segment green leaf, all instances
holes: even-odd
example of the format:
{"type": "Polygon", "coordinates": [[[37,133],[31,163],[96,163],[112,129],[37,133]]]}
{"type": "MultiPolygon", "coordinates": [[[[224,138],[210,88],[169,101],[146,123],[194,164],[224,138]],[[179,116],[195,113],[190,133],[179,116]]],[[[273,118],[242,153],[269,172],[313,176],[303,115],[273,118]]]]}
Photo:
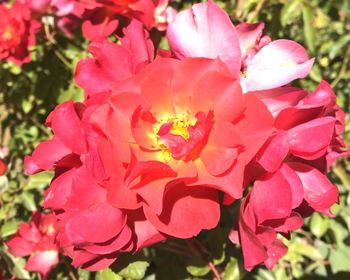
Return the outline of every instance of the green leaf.
{"type": "Polygon", "coordinates": [[[317,237],[319,238],[321,237],[327,232],[329,224],[329,220],[328,219],[323,217],[318,213],[314,213],[311,218],[310,225],[311,232],[317,237]]]}
{"type": "Polygon", "coordinates": [[[25,184],[25,188],[26,190],[33,189],[42,189],[48,186],[53,176],[53,173],[51,172],[41,172],[37,174],[35,174],[30,176],[26,185],[25,184]]]}
{"type": "Polygon", "coordinates": [[[314,64],[309,74],[311,79],[312,79],[317,82],[320,82],[322,79],[322,74],[320,68],[317,64],[314,64]]]}
{"type": "Polygon", "coordinates": [[[115,273],[109,268],[108,268],[106,269],[105,269],[101,271],[100,272],[100,280],[122,280],[122,277],[115,273]]]}
{"type": "Polygon", "coordinates": [[[287,280],[289,279],[287,275],[286,270],[282,267],[279,268],[274,270],[275,279],[282,280],[287,280]]]}
{"type": "Polygon", "coordinates": [[[294,19],[300,16],[301,10],[300,8],[301,4],[301,0],[289,0],[283,7],[281,10],[280,16],[280,20],[283,27],[284,26],[291,22],[294,19]]]}
{"type": "Polygon", "coordinates": [[[341,224],[334,220],[330,220],[329,222],[330,224],[329,228],[331,232],[332,232],[335,240],[339,247],[340,246],[342,245],[345,238],[347,238],[347,237],[349,233],[347,229],[348,228],[343,227],[341,224]]]}
{"type": "Polygon", "coordinates": [[[312,8],[307,5],[305,5],[302,10],[303,10],[303,17],[304,29],[304,33],[306,44],[309,50],[313,53],[315,52],[315,30],[313,26],[312,25],[313,16],[313,12],[312,8]]]}
{"type": "Polygon", "coordinates": [[[4,224],[1,228],[1,235],[3,238],[15,234],[18,229],[20,222],[21,221],[14,220],[10,220],[4,224]]]}
{"type": "Polygon", "coordinates": [[[30,275],[29,274],[24,268],[25,262],[20,258],[15,258],[11,255],[8,253],[6,249],[2,247],[1,249],[0,247],[0,255],[2,259],[6,262],[7,266],[7,267],[12,275],[20,279],[30,279],[30,275]]]}
{"type": "Polygon", "coordinates": [[[238,263],[237,259],[233,258],[232,257],[226,266],[224,273],[223,280],[239,280],[240,278],[240,272],[238,263]]]}
{"type": "Polygon", "coordinates": [[[332,249],[330,252],[329,262],[330,260],[331,268],[333,273],[337,273],[343,271],[350,272],[350,246],[347,246],[343,245],[343,246],[336,249],[332,249]]]}
{"type": "Polygon", "coordinates": [[[137,261],[135,262],[130,264],[125,268],[118,273],[119,275],[120,276],[129,279],[136,279],[134,280],[142,279],[144,278],[146,271],[149,265],[150,264],[146,261],[137,261]]]}
{"type": "Polygon", "coordinates": [[[34,194],[29,192],[23,192],[20,197],[20,201],[21,200],[24,207],[28,210],[32,212],[36,211],[37,209],[35,201],[34,194]]]}
{"type": "Polygon", "coordinates": [[[186,268],[187,272],[193,276],[198,276],[196,277],[203,276],[209,273],[210,269],[207,264],[203,261],[202,265],[199,264],[195,265],[190,265],[186,266],[186,268]]]}
{"type": "Polygon", "coordinates": [[[308,244],[305,240],[301,239],[295,239],[294,242],[291,243],[289,247],[289,251],[309,258],[309,259],[314,260],[314,261],[323,259],[323,258],[322,254],[318,251],[318,249],[314,247],[310,244],[308,244]]]}
{"type": "Polygon", "coordinates": [[[0,176],[0,195],[8,189],[8,178],[5,176],[0,176]]]}

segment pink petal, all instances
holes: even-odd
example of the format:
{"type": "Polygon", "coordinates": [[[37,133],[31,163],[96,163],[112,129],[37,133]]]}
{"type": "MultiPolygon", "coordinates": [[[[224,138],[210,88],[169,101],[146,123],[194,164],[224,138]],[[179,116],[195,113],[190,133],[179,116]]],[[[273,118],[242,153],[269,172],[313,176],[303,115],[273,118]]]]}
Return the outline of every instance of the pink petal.
{"type": "Polygon", "coordinates": [[[181,59],[187,57],[199,57],[216,58],[218,57],[227,64],[232,73],[238,74],[241,66],[241,53],[237,33],[228,15],[212,1],[193,5],[192,8],[181,12],[176,15],[174,21],[168,27],[167,35],[171,48],[177,57],[181,59]]]}
{"type": "Polygon", "coordinates": [[[247,62],[247,69],[246,76],[243,80],[247,91],[263,90],[270,89],[285,85],[296,79],[303,78],[310,72],[314,59],[309,60],[305,49],[299,44],[293,41],[281,39],[272,42],[261,49],[253,58],[250,62],[247,62]]]}
{"type": "Polygon", "coordinates": [[[241,23],[236,27],[238,35],[242,57],[246,56],[251,49],[254,48],[259,41],[262,35],[262,32],[264,28],[264,23],[260,22],[262,23],[249,24],[251,23],[241,23]]]}
{"type": "Polygon", "coordinates": [[[28,260],[25,267],[27,270],[41,273],[44,277],[59,261],[58,256],[58,252],[54,250],[49,250],[51,251],[44,251],[36,253],[33,254],[28,260]]]}

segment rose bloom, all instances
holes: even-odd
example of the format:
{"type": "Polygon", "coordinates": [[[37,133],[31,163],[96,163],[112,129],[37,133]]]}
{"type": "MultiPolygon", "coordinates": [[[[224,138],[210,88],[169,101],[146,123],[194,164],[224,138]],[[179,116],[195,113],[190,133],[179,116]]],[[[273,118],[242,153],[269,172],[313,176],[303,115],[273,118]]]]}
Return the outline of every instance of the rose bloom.
{"type": "Polygon", "coordinates": [[[6,244],[11,254],[18,257],[23,257],[30,256],[26,264],[25,269],[35,272],[39,272],[45,280],[48,273],[59,261],[58,257],[59,253],[58,247],[55,242],[55,240],[58,228],[56,217],[52,214],[46,214],[38,212],[34,212],[29,223],[21,223],[18,232],[7,241],[6,244]]]}
{"type": "Polygon", "coordinates": [[[91,40],[98,37],[102,36],[106,37],[113,33],[118,27],[127,25],[128,21],[132,19],[135,19],[142,22],[144,26],[148,29],[155,27],[159,30],[165,30],[167,26],[167,23],[173,19],[175,12],[173,9],[168,7],[168,0],[159,0],[155,1],[151,0],[94,0],[90,1],[78,0],[75,5],[75,14],[84,20],[82,28],[84,36],[91,40]]]}
{"type": "Polygon", "coordinates": [[[300,89],[289,87],[257,92],[255,93],[267,106],[274,117],[274,132],[258,153],[255,161],[251,162],[247,172],[250,176],[249,181],[253,182],[253,187],[242,204],[238,224],[229,236],[231,240],[242,245],[245,264],[245,268],[250,270],[255,266],[263,262],[270,269],[287,252],[287,248],[277,237],[277,233],[289,238],[290,232],[299,228],[303,225],[303,218],[317,211],[333,218],[330,207],[338,201],[338,189],[328,179],[325,175],[334,161],[339,157],[349,155],[341,136],[344,131],[344,113],[336,103],[336,97],[330,86],[323,80],[313,93],[300,89]]]}
{"type": "Polygon", "coordinates": [[[0,4],[0,59],[5,59],[21,66],[22,64],[30,62],[31,58],[29,50],[30,47],[34,46],[36,41],[35,34],[41,24],[31,18],[31,12],[27,6],[16,2],[12,6],[4,3],[0,4]]]}
{"type": "Polygon", "coordinates": [[[138,42],[150,42],[137,21],[126,29],[121,45],[111,43],[104,40],[92,43],[89,47],[94,56],[80,62],[77,69],[76,78],[79,84],[88,90],[85,101],[81,103],[66,102],[58,106],[48,117],[47,124],[53,131],[55,137],[40,144],[25,162],[27,172],[31,174],[43,170],[55,170],[56,175],[45,195],[44,206],[54,210],[61,226],[58,236],[59,244],[73,260],[73,265],[91,270],[97,270],[108,266],[123,252],[133,252],[170,237],[189,238],[197,235],[201,230],[215,228],[220,217],[219,191],[224,193],[224,203],[229,203],[243,195],[243,180],[245,168],[272,133],[273,117],[261,100],[252,94],[243,95],[239,81],[219,59],[191,58],[181,60],[158,57],[154,62],[149,50],[154,47],[145,43],[143,48],[136,48],[138,42]],[[127,55],[133,52],[135,46],[135,56],[127,55]]]}

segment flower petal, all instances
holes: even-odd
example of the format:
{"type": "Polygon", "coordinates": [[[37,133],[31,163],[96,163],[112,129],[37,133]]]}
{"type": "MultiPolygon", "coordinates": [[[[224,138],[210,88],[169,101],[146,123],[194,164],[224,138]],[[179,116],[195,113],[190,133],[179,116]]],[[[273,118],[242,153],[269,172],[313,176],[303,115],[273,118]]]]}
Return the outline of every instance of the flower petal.
{"type": "Polygon", "coordinates": [[[276,40],[265,46],[255,55],[251,61],[247,63],[247,69],[246,76],[243,80],[247,90],[250,91],[270,89],[285,85],[296,79],[303,78],[309,73],[314,62],[314,58],[309,60],[305,49],[299,44],[293,41],[281,39],[282,40],[276,40]]]}
{"type": "Polygon", "coordinates": [[[177,57],[181,59],[188,57],[200,57],[215,58],[220,57],[221,60],[226,63],[230,70],[237,76],[241,66],[241,52],[237,33],[228,15],[212,1],[193,5],[192,8],[181,12],[176,15],[174,20],[168,27],[167,35],[171,48],[177,57]]]}

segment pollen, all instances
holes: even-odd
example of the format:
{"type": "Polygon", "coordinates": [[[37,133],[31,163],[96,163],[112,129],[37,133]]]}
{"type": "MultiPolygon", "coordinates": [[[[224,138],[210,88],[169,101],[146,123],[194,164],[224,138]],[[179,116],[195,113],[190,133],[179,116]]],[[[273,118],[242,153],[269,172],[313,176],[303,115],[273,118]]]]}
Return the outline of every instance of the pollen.
{"type": "Polygon", "coordinates": [[[173,158],[172,152],[162,139],[162,136],[169,135],[173,135],[182,137],[187,143],[190,139],[191,136],[188,130],[189,126],[195,125],[196,121],[193,121],[189,118],[187,113],[184,113],[175,115],[165,114],[161,116],[162,117],[157,118],[157,122],[153,126],[153,135],[150,135],[150,138],[153,140],[158,151],[157,154],[158,159],[163,162],[170,162],[173,158]]]}
{"type": "Polygon", "coordinates": [[[188,129],[189,126],[194,125],[189,119],[187,114],[183,113],[175,116],[167,115],[167,114],[158,119],[158,121],[153,127],[154,134],[158,136],[158,138],[161,131],[161,129],[165,126],[163,125],[168,125],[170,128],[168,132],[169,133],[173,135],[177,135],[180,136],[187,141],[189,140],[190,136],[188,129]]]}
{"type": "Polygon", "coordinates": [[[173,158],[171,153],[169,149],[164,145],[160,145],[160,151],[159,151],[157,156],[159,160],[166,163],[170,162],[173,158]]]}

